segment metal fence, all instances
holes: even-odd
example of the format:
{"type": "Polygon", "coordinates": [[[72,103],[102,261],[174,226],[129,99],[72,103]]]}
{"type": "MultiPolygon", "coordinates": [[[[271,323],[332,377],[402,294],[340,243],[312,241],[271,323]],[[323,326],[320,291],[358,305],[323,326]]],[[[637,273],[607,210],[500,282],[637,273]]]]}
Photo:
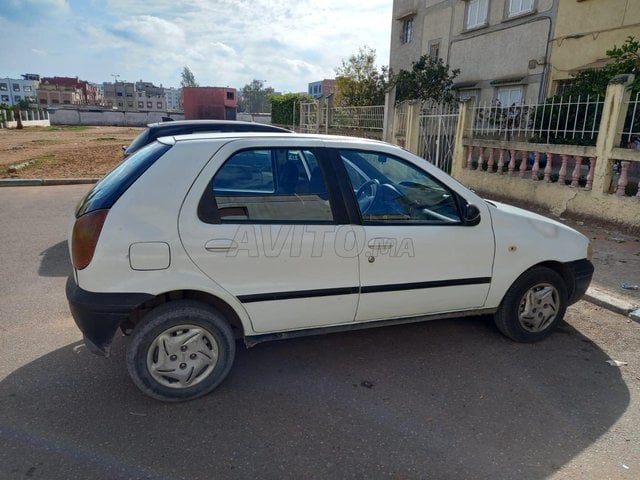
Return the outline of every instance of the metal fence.
{"type": "Polygon", "coordinates": [[[334,107],[329,109],[329,126],[333,128],[351,128],[373,130],[383,130],[384,120],[384,106],[364,106],[360,107],[334,107]]]}
{"type": "Polygon", "coordinates": [[[640,91],[630,98],[626,106],[628,107],[625,122],[621,133],[623,146],[628,146],[633,148],[640,149],[640,91]]]}
{"type": "Polygon", "coordinates": [[[504,106],[497,101],[478,105],[472,108],[473,116],[472,120],[473,136],[478,137],[486,136],[491,138],[509,140],[517,139],[526,140],[532,140],[539,143],[564,143],[588,145],[594,145],[597,138],[604,102],[602,97],[579,97],[554,97],[543,103],[537,104],[524,104],[504,106]]]}
{"type": "Polygon", "coordinates": [[[459,113],[459,108],[458,104],[451,105],[443,104],[426,104],[420,113],[419,120],[418,154],[441,169],[447,172],[451,172],[451,165],[455,140],[455,135],[459,113]]]}

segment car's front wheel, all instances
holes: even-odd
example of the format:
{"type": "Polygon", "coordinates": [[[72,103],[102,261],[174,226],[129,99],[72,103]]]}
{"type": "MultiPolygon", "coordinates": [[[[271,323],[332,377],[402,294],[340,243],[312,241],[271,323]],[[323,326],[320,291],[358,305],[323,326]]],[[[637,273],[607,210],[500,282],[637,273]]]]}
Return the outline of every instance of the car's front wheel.
{"type": "Polygon", "coordinates": [[[567,288],[563,279],[554,271],[545,267],[537,267],[523,273],[514,283],[507,292],[499,308],[494,317],[495,324],[502,333],[513,340],[520,342],[533,342],[541,340],[548,336],[563,318],[567,307],[567,288]]]}
{"type": "Polygon", "coordinates": [[[181,300],[164,304],[154,309],[145,316],[142,323],[134,329],[126,354],[127,369],[135,385],[146,394],[156,399],[166,401],[182,401],[194,399],[210,392],[223,381],[232,366],[235,355],[235,342],[232,330],[224,317],[216,310],[208,305],[193,301],[181,300]]]}

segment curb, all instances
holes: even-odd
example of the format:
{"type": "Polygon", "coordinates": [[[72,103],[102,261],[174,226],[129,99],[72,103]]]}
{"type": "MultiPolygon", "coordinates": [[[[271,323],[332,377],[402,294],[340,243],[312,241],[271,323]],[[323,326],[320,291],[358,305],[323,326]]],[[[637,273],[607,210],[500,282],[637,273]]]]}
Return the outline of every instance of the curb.
{"type": "Polygon", "coordinates": [[[636,321],[640,321],[640,319],[636,313],[639,309],[638,305],[634,305],[624,300],[611,296],[605,291],[595,288],[590,288],[583,297],[583,300],[587,301],[615,313],[623,315],[636,321]]]}
{"type": "Polygon", "coordinates": [[[32,186],[43,186],[66,185],[71,185],[92,184],[96,183],[101,179],[97,178],[64,178],[60,179],[0,179],[0,187],[9,187],[32,186]]]}

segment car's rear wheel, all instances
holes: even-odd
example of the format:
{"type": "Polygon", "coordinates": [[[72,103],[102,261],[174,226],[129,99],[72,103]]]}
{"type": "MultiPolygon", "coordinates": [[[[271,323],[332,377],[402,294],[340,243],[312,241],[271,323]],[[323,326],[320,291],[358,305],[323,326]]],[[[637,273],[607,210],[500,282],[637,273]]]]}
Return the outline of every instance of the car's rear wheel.
{"type": "Polygon", "coordinates": [[[145,316],[143,322],[134,329],[126,354],[127,366],[130,376],[138,388],[148,395],[156,399],[166,401],[182,401],[194,399],[210,392],[223,381],[232,366],[235,355],[235,342],[233,333],[225,318],[216,310],[208,305],[193,301],[182,300],[164,304],[154,309],[145,316]]]}
{"type": "Polygon", "coordinates": [[[522,274],[514,283],[507,292],[499,308],[494,317],[495,324],[502,333],[513,340],[520,342],[533,342],[541,340],[549,335],[563,318],[567,307],[567,288],[562,278],[554,271],[545,267],[536,267],[522,274]]]}

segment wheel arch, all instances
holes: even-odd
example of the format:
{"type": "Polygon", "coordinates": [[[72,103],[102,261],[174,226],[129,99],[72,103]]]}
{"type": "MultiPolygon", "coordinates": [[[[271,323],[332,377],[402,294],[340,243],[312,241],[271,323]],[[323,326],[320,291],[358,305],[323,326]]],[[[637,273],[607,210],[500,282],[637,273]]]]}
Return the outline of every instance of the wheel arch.
{"type": "Polygon", "coordinates": [[[574,275],[573,271],[570,266],[565,263],[557,261],[547,261],[536,264],[530,267],[527,271],[538,267],[544,267],[549,269],[553,271],[559,275],[564,281],[567,291],[567,295],[568,299],[572,298],[575,288],[575,282],[574,275]]]}
{"type": "Polygon", "coordinates": [[[128,320],[121,325],[122,331],[127,335],[137,325],[142,322],[147,313],[160,305],[179,300],[190,300],[197,301],[210,306],[214,308],[222,314],[232,328],[235,338],[244,338],[246,332],[245,327],[240,317],[234,308],[225,301],[218,297],[209,293],[196,290],[176,290],[157,295],[151,299],[145,302],[132,311],[128,320]]]}

